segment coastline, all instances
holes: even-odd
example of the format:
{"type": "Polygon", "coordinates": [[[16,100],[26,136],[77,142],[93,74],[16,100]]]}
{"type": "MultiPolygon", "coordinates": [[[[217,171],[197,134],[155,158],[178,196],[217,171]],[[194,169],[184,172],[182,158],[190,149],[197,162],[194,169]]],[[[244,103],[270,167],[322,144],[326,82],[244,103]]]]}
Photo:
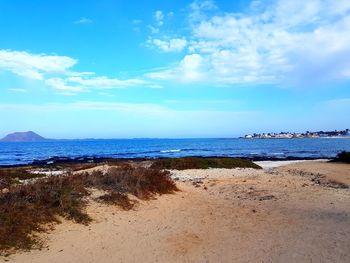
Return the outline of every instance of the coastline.
{"type": "Polygon", "coordinates": [[[286,140],[290,140],[307,139],[350,139],[350,136],[321,136],[319,137],[297,137],[293,138],[285,137],[286,138],[281,137],[277,137],[259,138],[251,138],[239,137],[239,139],[254,140],[281,140],[279,139],[286,140]]]}
{"type": "Polygon", "coordinates": [[[16,168],[29,166],[36,167],[55,165],[62,165],[87,164],[101,164],[111,162],[125,162],[129,161],[136,162],[149,161],[153,161],[161,159],[178,158],[185,158],[190,157],[207,159],[210,158],[222,158],[226,157],[231,158],[236,158],[245,160],[249,160],[255,162],[277,162],[300,161],[325,160],[329,160],[334,158],[334,156],[330,156],[326,157],[325,156],[307,157],[287,156],[289,157],[275,157],[261,156],[247,157],[243,156],[239,157],[223,156],[192,156],[170,157],[146,158],[137,158],[139,157],[131,158],[127,157],[123,158],[115,158],[95,157],[83,156],[81,157],[72,158],[68,157],[54,157],[42,160],[35,160],[31,162],[21,164],[5,165],[0,165],[0,168],[16,168]]]}
{"type": "Polygon", "coordinates": [[[169,139],[155,140],[151,139],[147,140],[103,140],[81,141],[59,141],[27,143],[2,143],[0,148],[0,166],[28,165],[33,164],[44,165],[51,162],[55,163],[60,162],[102,162],[108,159],[134,160],[141,159],[172,158],[193,156],[206,158],[211,157],[228,157],[248,159],[253,161],[274,160],[297,160],[304,159],[309,160],[325,158],[327,159],[335,157],[341,151],[350,151],[350,140],[333,138],[331,139],[303,139],[295,140],[291,139],[279,140],[268,139],[260,140],[234,139],[230,140],[226,139],[169,139]]]}

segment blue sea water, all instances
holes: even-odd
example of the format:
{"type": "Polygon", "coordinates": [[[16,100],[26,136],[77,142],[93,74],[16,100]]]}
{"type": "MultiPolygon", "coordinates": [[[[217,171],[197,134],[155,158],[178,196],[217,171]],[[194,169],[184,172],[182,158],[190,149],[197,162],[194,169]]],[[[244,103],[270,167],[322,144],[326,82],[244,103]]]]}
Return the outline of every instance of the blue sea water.
{"type": "Polygon", "coordinates": [[[0,142],[0,165],[8,165],[27,164],[37,160],[45,160],[54,157],[67,157],[71,158],[90,157],[135,158],[140,157],[148,158],[165,157],[200,156],[221,156],[259,158],[286,158],[290,157],[297,158],[328,158],[333,157],[339,152],[343,150],[350,151],[350,139],[332,138],[315,138],[313,139],[255,139],[250,140],[244,139],[125,139],[103,140],[62,140],[38,142],[0,142]]]}

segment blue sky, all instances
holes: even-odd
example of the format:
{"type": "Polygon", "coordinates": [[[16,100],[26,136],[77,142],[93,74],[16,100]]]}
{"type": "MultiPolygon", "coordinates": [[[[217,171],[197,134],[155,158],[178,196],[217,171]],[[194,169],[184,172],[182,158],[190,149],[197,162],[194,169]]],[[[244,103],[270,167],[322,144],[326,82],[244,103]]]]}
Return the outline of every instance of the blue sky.
{"type": "Polygon", "coordinates": [[[87,137],[108,138],[159,137],[233,137],[253,132],[321,130],[350,128],[350,1],[317,0],[221,1],[115,1],[106,0],[98,1],[40,1],[0,0],[0,136],[15,131],[33,130],[48,138],[83,138],[87,137]]]}

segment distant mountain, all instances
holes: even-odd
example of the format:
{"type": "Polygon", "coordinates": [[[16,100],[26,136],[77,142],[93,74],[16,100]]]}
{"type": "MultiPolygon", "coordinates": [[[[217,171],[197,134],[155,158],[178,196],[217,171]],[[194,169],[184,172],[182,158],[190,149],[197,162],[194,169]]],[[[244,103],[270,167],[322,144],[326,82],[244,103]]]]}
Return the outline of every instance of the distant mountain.
{"type": "Polygon", "coordinates": [[[47,140],[47,139],[39,135],[34,132],[30,131],[26,132],[17,132],[9,134],[2,139],[0,141],[7,142],[32,142],[43,141],[47,140]]]}

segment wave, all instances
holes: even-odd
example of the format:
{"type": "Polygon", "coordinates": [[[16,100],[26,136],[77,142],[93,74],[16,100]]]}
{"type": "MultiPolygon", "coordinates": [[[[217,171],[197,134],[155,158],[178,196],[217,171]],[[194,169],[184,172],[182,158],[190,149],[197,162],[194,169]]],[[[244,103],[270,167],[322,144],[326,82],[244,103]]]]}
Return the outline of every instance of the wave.
{"type": "Polygon", "coordinates": [[[177,152],[181,152],[181,149],[173,149],[169,150],[162,150],[159,152],[164,153],[170,153],[177,152]]]}

